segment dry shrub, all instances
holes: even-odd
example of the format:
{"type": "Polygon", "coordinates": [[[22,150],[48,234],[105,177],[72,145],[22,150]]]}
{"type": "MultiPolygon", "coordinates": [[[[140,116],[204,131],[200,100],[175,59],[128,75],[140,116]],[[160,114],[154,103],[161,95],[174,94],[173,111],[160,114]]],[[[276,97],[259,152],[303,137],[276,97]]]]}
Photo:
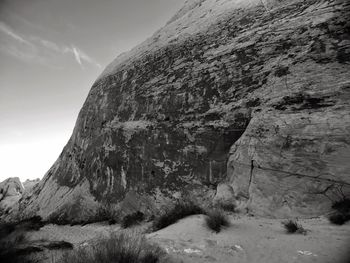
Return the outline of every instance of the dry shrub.
{"type": "Polygon", "coordinates": [[[350,213],[350,199],[346,198],[344,198],[340,200],[333,203],[332,206],[333,209],[341,213],[347,214],[345,213],[350,213]]]}
{"type": "Polygon", "coordinates": [[[345,214],[337,212],[338,213],[334,213],[329,216],[329,221],[334,224],[337,225],[342,225],[349,221],[350,220],[350,216],[349,214],[345,214]]]}
{"type": "Polygon", "coordinates": [[[33,263],[34,261],[30,258],[29,254],[37,251],[28,250],[27,248],[18,248],[26,242],[25,235],[21,233],[14,236],[16,237],[6,239],[5,241],[3,237],[0,242],[0,262],[13,263],[33,263]]]}
{"type": "Polygon", "coordinates": [[[90,215],[86,215],[86,219],[80,219],[78,220],[73,217],[77,212],[71,212],[77,210],[76,206],[80,206],[81,199],[77,199],[74,204],[68,204],[64,206],[59,210],[51,214],[45,223],[49,223],[59,225],[85,225],[94,223],[107,221],[111,225],[117,223],[119,219],[118,212],[112,209],[110,205],[102,204],[97,210],[97,211],[90,215]]]}
{"type": "Polygon", "coordinates": [[[236,212],[236,205],[232,203],[219,203],[218,205],[220,209],[221,209],[228,212],[234,212],[232,213],[236,212]]]}
{"type": "Polygon", "coordinates": [[[287,233],[291,233],[306,234],[306,231],[301,224],[299,224],[295,221],[291,220],[287,220],[289,221],[282,222],[287,232],[287,233]]]}
{"type": "Polygon", "coordinates": [[[334,202],[332,206],[332,210],[333,209],[336,211],[329,216],[329,221],[334,224],[338,225],[342,225],[349,221],[350,221],[350,199],[346,198],[343,198],[342,200],[334,202]]]}
{"type": "Polygon", "coordinates": [[[0,224],[0,238],[4,238],[10,234],[15,231],[21,232],[30,231],[37,231],[42,227],[43,227],[45,223],[43,222],[41,217],[39,216],[33,216],[35,217],[28,218],[20,221],[10,222],[5,222],[0,224]]]}
{"type": "Polygon", "coordinates": [[[129,214],[123,217],[121,224],[122,228],[127,228],[132,226],[138,224],[144,220],[144,214],[142,212],[138,211],[131,214],[129,214]]]}
{"type": "Polygon", "coordinates": [[[101,239],[91,245],[67,252],[62,258],[62,263],[97,263],[95,262],[104,263],[109,263],[113,262],[124,263],[158,263],[162,257],[165,257],[166,253],[161,248],[148,242],[145,237],[133,232],[123,232],[118,234],[115,233],[106,238],[101,239]]]}
{"type": "Polygon", "coordinates": [[[218,233],[221,231],[222,227],[228,227],[230,224],[228,217],[225,215],[223,211],[219,210],[212,210],[207,213],[207,216],[205,220],[206,224],[207,227],[217,233],[218,233]]]}

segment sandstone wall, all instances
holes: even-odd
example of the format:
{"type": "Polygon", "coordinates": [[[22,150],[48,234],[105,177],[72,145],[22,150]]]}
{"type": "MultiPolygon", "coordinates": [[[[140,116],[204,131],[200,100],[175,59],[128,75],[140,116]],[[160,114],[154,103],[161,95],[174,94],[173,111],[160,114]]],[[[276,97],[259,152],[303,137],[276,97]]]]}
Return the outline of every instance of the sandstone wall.
{"type": "Polygon", "coordinates": [[[77,196],[83,196],[91,208],[101,202],[120,203],[128,195],[132,201],[139,195],[149,204],[159,207],[168,200],[181,196],[195,196],[208,203],[215,195],[217,185],[223,183],[232,187],[241,208],[271,216],[304,215],[308,216],[326,212],[332,201],[349,192],[350,128],[349,102],[350,94],[350,66],[349,1],[252,1],[203,0],[199,1],[187,1],[183,9],[152,37],[126,54],[122,55],[109,65],[94,84],[79,115],[73,135],[59,158],[30,196],[21,205],[26,212],[37,212],[45,216],[73,200],[77,196]]]}

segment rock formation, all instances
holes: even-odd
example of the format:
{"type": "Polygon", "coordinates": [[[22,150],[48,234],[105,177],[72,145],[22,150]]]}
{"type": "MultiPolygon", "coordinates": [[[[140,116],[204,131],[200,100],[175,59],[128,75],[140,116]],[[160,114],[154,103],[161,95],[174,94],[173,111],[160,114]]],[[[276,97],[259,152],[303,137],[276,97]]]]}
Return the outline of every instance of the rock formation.
{"type": "Polygon", "coordinates": [[[305,216],[322,214],[330,208],[330,203],[350,192],[350,104],[350,3],[345,0],[273,0],[188,0],[180,11],[161,29],[143,43],[119,57],[108,66],[94,84],[81,110],[72,136],[58,159],[42,180],[20,204],[24,214],[37,213],[45,217],[83,197],[82,212],[105,202],[123,206],[125,197],[138,208],[145,204],[151,209],[156,209],[170,199],[191,196],[199,198],[204,202],[212,200],[218,185],[227,184],[217,190],[232,188],[239,207],[259,214],[280,217],[292,215],[305,216]]]}
{"type": "Polygon", "coordinates": [[[14,178],[9,178],[4,181],[0,183],[0,216],[4,213],[8,213],[12,208],[19,200],[24,192],[24,188],[18,177],[12,177],[14,178]]]}
{"type": "Polygon", "coordinates": [[[32,179],[27,179],[27,180],[23,182],[23,185],[25,192],[30,192],[34,187],[34,186],[40,182],[40,179],[38,178],[36,179],[30,180],[32,179]]]}

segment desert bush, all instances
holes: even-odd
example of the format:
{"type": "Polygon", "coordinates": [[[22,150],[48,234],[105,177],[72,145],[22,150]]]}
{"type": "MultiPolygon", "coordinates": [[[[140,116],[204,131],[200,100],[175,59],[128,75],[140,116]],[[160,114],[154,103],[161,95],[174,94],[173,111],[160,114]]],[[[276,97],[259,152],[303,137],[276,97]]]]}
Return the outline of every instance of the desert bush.
{"type": "Polygon", "coordinates": [[[111,206],[107,204],[102,204],[97,211],[94,221],[97,222],[108,221],[110,225],[111,224],[114,224],[118,222],[118,212],[114,210],[111,206]]]}
{"type": "Polygon", "coordinates": [[[166,255],[164,251],[157,246],[147,242],[146,237],[131,232],[129,233],[124,232],[117,234],[112,234],[107,238],[98,240],[95,244],[67,252],[62,258],[62,263],[96,263],[94,262],[105,263],[115,262],[122,263],[157,263],[160,259],[166,255]]]}
{"type": "Polygon", "coordinates": [[[2,238],[7,236],[13,232],[16,228],[16,223],[12,223],[4,222],[6,223],[1,223],[0,226],[0,237],[2,238]]]}
{"type": "Polygon", "coordinates": [[[56,213],[51,214],[46,220],[45,222],[48,224],[63,225],[68,225],[74,223],[69,220],[68,219],[67,214],[63,212],[63,213],[56,212],[56,213]]]}
{"type": "Polygon", "coordinates": [[[332,206],[333,209],[341,213],[349,213],[350,211],[350,199],[346,198],[342,199],[333,203],[332,206]]]}
{"type": "Polygon", "coordinates": [[[45,225],[45,223],[40,216],[35,216],[27,219],[25,219],[21,221],[17,224],[19,228],[25,231],[36,231],[41,230],[39,229],[45,225]]]}
{"type": "Polygon", "coordinates": [[[13,222],[4,223],[0,224],[0,262],[15,263],[29,263],[33,262],[29,255],[30,254],[38,251],[33,251],[33,248],[29,249],[26,247],[20,247],[26,243],[25,234],[23,234],[27,231],[36,231],[40,229],[44,225],[40,216],[29,218],[24,220],[13,222]]]}
{"type": "Polygon", "coordinates": [[[85,225],[99,222],[108,221],[109,224],[116,224],[118,221],[118,213],[109,206],[107,205],[101,205],[97,210],[95,213],[86,216],[86,219],[74,220],[70,214],[69,210],[72,210],[68,206],[64,207],[58,211],[50,215],[45,223],[49,223],[59,225],[72,225],[70,226],[77,225],[85,225]]]}
{"type": "Polygon", "coordinates": [[[40,216],[37,216],[19,221],[11,222],[5,222],[0,224],[0,238],[4,238],[16,230],[21,231],[38,231],[44,224],[40,216]]]}
{"type": "Polygon", "coordinates": [[[236,212],[236,205],[232,203],[222,203],[218,204],[218,207],[223,210],[229,212],[236,212]]]}
{"type": "Polygon", "coordinates": [[[227,227],[231,224],[230,223],[227,217],[224,213],[223,211],[217,210],[213,210],[208,212],[207,211],[207,216],[205,220],[206,224],[207,227],[212,230],[218,233],[221,231],[222,227],[227,227]]]}
{"type": "Polygon", "coordinates": [[[156,231],[166,227],[172,224],[173,224],[179,220],[188,216],[198,214],[205,214],[205,212],[201,207],[194,203],[189,201],[180,201],[175,204],[171,209],[164,212],[164,213],[154,219],[153,224],[153,230],[156,231]]]}
{"type": "Polygon", "coordinates": [[[31,263],[35,262],[33,260],[29,258],[28,254],[29,254],[33,251],[28,251],[24,249],[19,249],[17,248],[25,242],[26,242],[25,237],[23,233],[21,233],[11,239],[6,239],[6,241],[3,237],[0,243],[0,262],[13,263],[31,263]]]}
{"type": "Polygon", "coordinates": [[[346,223],[346,222],[350,220],[350,215],[347,215],[343,213],[334,213],[329,216],[329,221],[334,224],[337,225],[342,225],[346,223]]]}
{"type": "Polygon", "coordinates": [[[282,223],[288,234],[289,233],[293,233],[306,234],[306,231],[300,223],[299,225],[296,221],[290,220],[283,222],[282,223]]]}
{"type": "Polygon", "coordinates": [[[350,199],[346,198],[342,198],[344,199],[337,201],[333,203],[332,208],[333,209],[336,211],[330,215],[329,218],[328,218],[331,223],[338,225],[342,225],[349,221],[350,221],[350,199]]]}
{"type": "Polygon", "coordinates": [[[138,211],[131,214],[129,214],[123,217],[121,223],[122,228],[127,228],[134,225],[138,224],[144,220],[144,214],[142,212],[138,211]]]}

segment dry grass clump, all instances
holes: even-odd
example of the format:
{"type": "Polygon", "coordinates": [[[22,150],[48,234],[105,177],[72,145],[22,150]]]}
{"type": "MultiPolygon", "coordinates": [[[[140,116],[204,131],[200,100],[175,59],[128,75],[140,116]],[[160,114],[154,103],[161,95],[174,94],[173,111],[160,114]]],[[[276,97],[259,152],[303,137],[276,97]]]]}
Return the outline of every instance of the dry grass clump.
{"type": "Polygon", "coordinates": [[[145,237],[132,232],[129,233],[123,232],[118,234],[112,234],[107,238],[98,240],[95,244],[67,252],[62,258],[62,263],[97,263],[95,262],[104,263],[109,263],[113,262],[124,263],[155,263],[159,262],[161,258],[167,254],[162,249],[157,246],[147,242],[145,237]]]}
{"type": "Polygon", "coordinates": [[[101,205],[97,210],[97,211],[90,215],[86,215],[86,219],[74,219],[74,215],[77,213],[75,208],[76,204],[72,205],[72,207],[66,206],[52,214],[48,218],[46,223],[49,223],[59,225],[85,225],[94,223],[107,221],[110,225],[118,223],[119,218],[117,212],[107,205],[101,205]]]}
{"type": "Polygon", "coordinates": [[[138,224],[144,220],[144,214],[142,212],[138,211],[127,215],[122,218],[121,224],[122,228],[127,228],[132,226],[138,224]]]}
{"type": "Polygon", "coordinates": [[[153,223],[153,230],[156,231],[164,228],[175,223],[179,220],[188,216],[198,214],[205,214],[205,212],[201,207],[194,203],[190,201],[179,201],[170,209],[166,211],[162,214],[160,216],[156,217],[153,223]]]}
{"type": "Polygon", "coordinates": [[[341,200],[333,203],[332,208],[336,211],[329,216],[329,221],[334,224],[338,225],[342,225],[349,221],[350,221],[350,199],[346,198],[345,198],[341,200]]]}
{"type": "Polygon", "coordinates": [[[207,213],[207,216],[205,220],[206,224],[207,227],[217,233],[219,233],[223,227],[228,227],[230,224],[229,220],[222,210],[212,210],[207,213]]]}
{"type": "Polygon", "coordinates": [[[289,220],[281,223],[283,224],[285,229],[286,229],[287,233],[291,233],[306,234],[306,231],[300,223],[299,225],[296,221],[292,220],[289,220]]]}

